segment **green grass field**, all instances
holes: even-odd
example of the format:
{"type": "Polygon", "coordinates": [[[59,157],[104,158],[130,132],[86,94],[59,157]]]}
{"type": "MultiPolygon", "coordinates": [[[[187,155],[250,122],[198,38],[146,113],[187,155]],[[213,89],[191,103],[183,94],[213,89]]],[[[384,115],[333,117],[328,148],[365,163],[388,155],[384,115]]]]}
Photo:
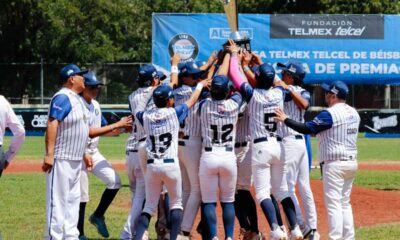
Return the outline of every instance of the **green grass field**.
{"type": "MultiPolygon", "coordinates": [[[[45,176],[41,173],[19,174],[10,174],[6,172],[0,180],[0,191],[1,195],[0,206],[0,239],[42,239],[45,225],[45,176]]],[[[360,137],[358,143],[360,161],[400,161],[400,139],[367,139],[360,137]]],[[[117,239],[124,224],[129,210],[130,195],[126,173],[120,172],[122,178],[123,186],[107,214],[107,222],[110,232],[110,239],[117,239]]],[[[400,190],[400,173],[396,171],[358,171],[354,185],[383,190],[400,190]]],[[[394,223],[380,226],[357,228],[357,239],[400,239],[400,223],[394,223]]],[[[120,161],[124,160],[124,151],[127,134],[119,137],[102,138],[100,142],[100,148],[103,154],[110,159],[120,161]]],[[[42,161],[44,149],[44,137],[27,137],[21,151],[16,158],[16,162],[20,159],[42,161]]],[[[86,218],[92,213],[104,189],[103,185],[96,177],[90,176],[90,195],[93,200],[88,203],[86,218]]],[[[86,235],[92,239],[98,239],[99,236],[92,226],[86,220],[86,235]]],[[[319,170],[313,170],[311,176],[314,180],[320,178],[319,170]]],[[[314,160],[316,158],[316,141],[313,137],[314,160]]],[[[11,138],[7,137],[4,145],[8,145],[11,138]]],[[[154,231],[150,231],[152,237],[154,237],[154,231]]]]}
{"type": "MultiPolygon", "coordinates": [[[[360,136],[358,140],[358,157],[359,161],[400,161],[400,139],[391,138],[383,139],[373,139],[360,136]]],[[[102,153],[111,160],[124,160],[125,156],[125,142],[128,136],[127,133],[118,137],[103,137],[100,141],[100,148],[102,153]]],[[[25,142],[16,158],[16,159],[31,160],[42,160],[44,153],[44,137],[27,137],[25,142]]],[[[316,138],[312,138],[313,150],[313,159],[318,159],[316,138]]],[[[9,145],[10,137],[6,137],[5,145],[9,145]]]]}

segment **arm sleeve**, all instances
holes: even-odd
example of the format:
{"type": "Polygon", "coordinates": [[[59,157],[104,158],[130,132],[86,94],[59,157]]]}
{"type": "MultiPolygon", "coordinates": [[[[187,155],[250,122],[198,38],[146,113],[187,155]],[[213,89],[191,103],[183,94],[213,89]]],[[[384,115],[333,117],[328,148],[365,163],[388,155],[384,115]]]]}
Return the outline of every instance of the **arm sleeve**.
{"type": "Polygon", "coordinates": [[[188,107],[185,103],[182,104],[174,108],[176,112],[178,119],[180,123],[184,123],[183,122],[186,118],[188,115],[189,108],[188,107]]]}
{"type": "Polygon", "coordinates": [[[103,127],[107,125],[108,125],[108,122],[102,113],[101,115],[101,127],[103,127]]]}
{"type": "Polygon", "coordinates": [[[246,101],[248,103],[251,99],[253,95],[254,90],[253,89],[250,84],[246,83],[243,83],[240,88],[241,93],[243,97],[246,101]]]}
{"type": "Polygon", "coordinates": [[[287,126],[300,133],[305,134],[309,134],[313,133],[306,125],[305,123],[299,122],[296,121],[289,118],[286,118],[284,122],[287,126]]]}
{"type": "Polygon", "coordinates": [[[67,95],[63,94],[59,94],[53,98],[50,105],[49,116],[51,118],[57,119],[59,121],[63,121],[67,115],[68,115],[72,108],[72,107],[67,95]]]}
{"type": "Polygon", "coordinates": [[[243,77],[240,71],[239,70],[237,56],[231,56],[230,60],[229,75],[233,83],[237,89],[241,89],[242,84],[245,82],[243,77]]]}
{"type": "Polygon", "coordinates": [[[328,129],[332,127],[333,123],[333,120],[331,114],[327,111],[321,111],[313,120],[305,123],[305,124],[309,130],[310,129],[312,133],[316,134],[320,132],[328,129]]]}
{"type": "Polygon", "coordinates": [[[8,151],[5,153],[5,157],[8,162],[10,162],[19,150],[25,138],[25,130],[23,126],[14,112],[11,107],[7,101],[8,107],[7,105],[8,110],[6,126],[12,131],[13,135],[8,151]]]}

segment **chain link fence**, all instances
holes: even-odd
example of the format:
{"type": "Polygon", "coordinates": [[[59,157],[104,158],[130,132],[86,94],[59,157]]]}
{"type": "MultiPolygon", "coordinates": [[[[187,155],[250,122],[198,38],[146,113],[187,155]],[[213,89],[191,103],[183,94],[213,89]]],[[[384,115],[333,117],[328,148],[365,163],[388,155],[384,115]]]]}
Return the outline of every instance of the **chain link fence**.
{"type": "MultiPolygon", "coordinates": [[[[66,63],[52,64],[54,63],[2,63],[0,67],[1,84],[0,85],[0,94],[4,95],[13,104],[48,104],[52,96],[61,86],[59,79],[59,71],[66,63]],[[43,86],[41,88],[41,82],[43,82],[43,86]]],[[[137,88],[136,79],[138,74],[138,70],[143,63],[116,63],[94,64],[87,63],[79,65],[83,68],[89,69],[95,72],[99,80],[105,84],[98,98],[99,102],[103,104],[126,104],[129,94],[137,88]]],[[[348,103],[359,109],[363,108],[382,109],[400,109],[400,86],[370,85],[349,85],[350,93],[347,99],[348,103]]],[[[325,106],[324,94],[321,88],[317,85],[307,85],[306,87],[312,94],[312,106],[325,106]]]]}

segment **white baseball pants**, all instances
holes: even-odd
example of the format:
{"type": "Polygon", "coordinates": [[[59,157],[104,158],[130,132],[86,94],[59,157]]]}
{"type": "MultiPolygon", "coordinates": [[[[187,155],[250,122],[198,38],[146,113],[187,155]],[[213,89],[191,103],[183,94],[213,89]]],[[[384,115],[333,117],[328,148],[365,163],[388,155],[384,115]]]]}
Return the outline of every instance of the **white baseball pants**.
{"type": "Polygon", "coordinates": [[[180,139],[179,140],[184,146],[180,145],[178,149],[178,155],[180,163],[181,168],[182,180],[182,185],[183,191],[182,193],[184,210],[181,228],[182,231],[190,232],[192,228],[201,203],[201,197],[199,177],[199,168],[202,146],[201,137],[196,137],[190,136],[188,140],[180,139]]]}
{"type": "Polygon", "coordinates": [[[323,166],[323,176],[324,196],[325,204],[328,214],[328,223],[329,231],[328,235],[330,240],[336,240],[340,239],[347,240],[355,239],[352,209],[350,202],[350,197],[353,181],[355,177],[358,166],[357,161],[334,161],[330,162],[325,162],[323,166]]]}
{"type": "Polygon", "coordinates": [[[67,240],[78,239],[79,233],[77,226],[79,215],[80,193],[80,179],[82,164],[83,160],[61,160],[55,159],[53,167],[50,173],[46,173],[46,220],[45,239],[60,240],[64,239],[67,240]]]}
{"type": "Polygon", "coordinates": [[[296,188],[296,183],[302,200],[305,216],[308,226],[312,229],[317,229],[317,216],[315,204],[313,194],[310,186],[309,173],[309,169],[308,156],[304,139],[305,138],[297,139],[292,135],[284,138],[282,143],[285,153],[285,159],[287,167],[287,176],[288,190],[296,209],[297,224],[301,225],[305,224],[299,202],[296,196],[296,188]]]}
{"type": "Polygon", "coordinates": [[[243,147],[242,146],[238,147],[235,147],[235,153],[237,160],[237,179],[236,190],[245,190],[250,191],[252,183],[252,170],[251,153],[251,149],[248,142],[248,145],[243,147]]]}

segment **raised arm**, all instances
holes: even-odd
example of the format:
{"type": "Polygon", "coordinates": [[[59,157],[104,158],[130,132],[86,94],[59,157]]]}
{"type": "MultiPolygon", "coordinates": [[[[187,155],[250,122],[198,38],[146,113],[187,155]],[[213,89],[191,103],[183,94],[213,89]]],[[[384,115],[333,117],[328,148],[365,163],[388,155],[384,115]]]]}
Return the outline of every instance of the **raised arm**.
{"type": "Polygon", "coordinates": [[[209,57],[206,63],[207,64],[205,64],[199,68],[201,69],[199,70],[207,70],[211,67],[212,67],[214,63],[217,59],[217,52],[215,51],[213,51],[211,55],[209,57]]]}
{"type": "Polygon", "coordinates": [[[238,57],[237,57],[239,49],[233,41],[234,40],[229,40],[230,44],[230,45],[228,48],[230,51],[232,55],[231,55],[230,59],[229,76],[236,88],[239,90],[241,89],[241,86],[245,81],[240,71],[238,64],[238,57]]]}
{"type": "Polygon", "coordinates": [[[226,76],[228,75],[229,67],[230,53],[227,52],[224,56],[223,61],[220,67],[219,68],[217,75],[222,75],[226,76]]]}
{"type": "Polygon", "coordinates": [[[179,54],[174,54],[172,58],[171,59],[171,70],[170,81],[169,86],[173,89],[175,89],[178,85],[178,75],[179,71],[178,70],[178,65],[181,60],[181,58],[179,54]]]}
{"type": "Polygon", "coordinates": [[[211,83],[211,79],[205,79],[198,83],[195,89],[191,95],[191,97],[184,103],[189,107],[187,108],[191,108],[197,101],[200,95],[203,88],[205,87],[209,88],[209,87],[211,83]]]}
{"type": "Polygon", "coordinates": [[[307,91],[304,91],[302,94],[298,92],[294,91],[291,85],[287,85],[284,81],[276,79],[274,85],[277,86],[282,86],[286,91],[292,98],[295,104],[301,109],[308,109],[309,105],[310,95],[307,91]]]}
{"type": "Polygon", "coordinates": [[[249,66],[253,56],[252,54],[245,50],[243,53],[243,57],[242,64],[243,71],[247,79],[251,86],[256,87],[257,87],[257,84],[254,73],[253,72],[250,68],[249,66]]]}

